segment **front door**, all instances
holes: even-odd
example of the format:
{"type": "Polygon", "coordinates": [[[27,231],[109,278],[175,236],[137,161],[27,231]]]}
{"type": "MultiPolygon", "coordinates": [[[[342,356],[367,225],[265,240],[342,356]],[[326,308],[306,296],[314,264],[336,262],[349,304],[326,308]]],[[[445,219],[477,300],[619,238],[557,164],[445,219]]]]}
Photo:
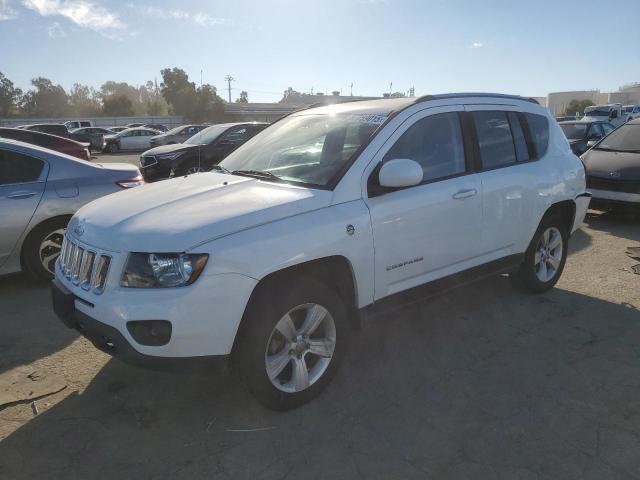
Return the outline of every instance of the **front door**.
{"type": "Polygon", "coordinates": [[[0,267],[5,262],[14,249],[17,241],[24,232],[32,217],[40,201],[44,191],[47,171],[47,164],[41,160],[9,150],[0,150],[0,222],[2,233],[0,237],[0,267]]]}
{"type": "MultiPolygon", "coordinates": [[[[417,186],[375,194],[370,187],[366,200],[371,215],[375,250],[375,295],[376,299],[446,276],[474,265],[480,252],[479,234],[482,223],[482,195],[479,177],[471,170],[470,153],[466,152],[461,120],[462,107],[440,107],[425,110],[411,117],[392,135],[373,160],[376,164],[399,158],[409,158],[419,163],[423,169],[423,182],[417,186]]],[[[368,183],[376,184],[377,169],[368,183]]]]}

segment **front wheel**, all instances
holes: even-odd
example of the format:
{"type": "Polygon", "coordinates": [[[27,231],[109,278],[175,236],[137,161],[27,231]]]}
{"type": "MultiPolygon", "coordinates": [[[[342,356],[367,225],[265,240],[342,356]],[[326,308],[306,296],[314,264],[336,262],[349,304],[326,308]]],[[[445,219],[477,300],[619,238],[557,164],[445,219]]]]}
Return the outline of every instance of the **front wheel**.
{"type": "Polygon", "coordinates": [[[55,263],[60,253],[61,248],[67,224],[69,220],[68,218],[57,218],[45,222],[34,229],[29,235],[25,241],[22,253],[23,257],[23,261],[28,271],[36,278],[43,281],[48,281],[53,278],[55,270],[55,263]]]}
{"type": "Polygon", "coordinates": [[[541,293],[550,289],[556,284],[560,277],[566,261],[568,246],[568,235],[562,219],[554,214],[543,219],[534,236],[525,254],[524,261],[516,271],[511,273],[510,277],[515,286],[523,290],[535,293],[541,293]]]}
{"type": "Polygon", "coordinates": [[[238,347],[234,353],[234,359],[249,389],[263,405],[276,410],[287,410],[306,403],[318,395],[326,386],[336,373],[346,348],[348,333],[347,311],[341,299],[332,289],[312,278],[302,277],[280,285],[272,284],[273,288],[263,287],[250,306],[244,320],[238,347]]]}
{"type": "Polygon", "coordinates": [[[107,152],[111,153],[115,153],[119,151],[118,145],[114,142],[110,143],[109,143],[106,148],[107,152]]]}

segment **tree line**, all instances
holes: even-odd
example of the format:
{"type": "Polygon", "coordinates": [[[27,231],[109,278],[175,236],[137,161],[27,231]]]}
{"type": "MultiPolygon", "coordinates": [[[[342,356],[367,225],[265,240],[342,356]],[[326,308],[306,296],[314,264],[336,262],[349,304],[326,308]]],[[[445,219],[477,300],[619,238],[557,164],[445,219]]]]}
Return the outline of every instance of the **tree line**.
{"type": "MultiPolygon", "coordinates": [[[[16,85],[0,71],[0,118],[19,117],[38,117],[42,118],[150,115],[148,116],[179,115],[192,122],[220,121],[224,114],[224,101],[218,94],[215,86],[208,84],[197,86],[189,78],[184,70],[177,68],[161,69],[162,82],[147,81],[144,85],[131,85],[125,82],[106,81],[99,89],[77,83],[68,91],[44,76],[31,79],[31,88],[25,92],[16,85]]],[[[247,92],[243,91],[237,101],[247,103],[248,98],[247,92]]]]}

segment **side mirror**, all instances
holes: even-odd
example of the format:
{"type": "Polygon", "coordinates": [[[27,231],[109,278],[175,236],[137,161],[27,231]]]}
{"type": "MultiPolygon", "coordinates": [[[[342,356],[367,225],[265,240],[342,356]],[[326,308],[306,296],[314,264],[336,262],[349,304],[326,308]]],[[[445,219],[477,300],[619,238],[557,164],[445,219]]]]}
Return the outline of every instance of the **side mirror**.
{"type": "Polygon", "coordinates": [[[409,159],[394,159],[384,163],[379,172],[379,184],[383,187],[395,188],[408,187],[420,184],[423,179],[423,169],[416,161],[409,159]]]}
{"type": "Polygon", "coordinates": [[[587,148],[592,148],[598,141],[598,139],[590,139],[587,143],[587,148]]]}

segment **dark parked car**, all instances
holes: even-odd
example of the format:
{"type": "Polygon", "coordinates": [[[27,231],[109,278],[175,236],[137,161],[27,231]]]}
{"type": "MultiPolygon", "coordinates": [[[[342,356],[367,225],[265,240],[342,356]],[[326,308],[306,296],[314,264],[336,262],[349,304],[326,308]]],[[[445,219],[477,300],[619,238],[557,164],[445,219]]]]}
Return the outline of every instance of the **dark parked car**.
{"type": "Polygon", "coordinates": [[[127,128],[136,128],[144,126],[144,124],[142,123],[131,123],[126,125],[127,128]]]}
{"type": "Polygon", "coordinates": [[[19,128],[23,129],[42,132],[63,137],[69,138],[70,134],[68,128],[63,124],[38,124],[24,125],[19,128]]]}
{"type": "Polygon", "coordinates": [[[90,149],[99,150],[102,148],[104,135],[110,135],[114,133],[105,128],[97,127],[88,127],[72,130],[70,133],[70,138],[77,141],[90,143],[90,149]]]}
{"type": "Polygon", "coordinates": [[[143,153],[140,158],[141,172],[146,181],[151,181],[168,178],[172,175],[178,176],[210,170],[234,150],[268,126],[268,123],[227,123],[208,127],[193,136],[181,144],[166,145],[153,148],[143,153]]]}
{"type": "Polygon", "coordinates": [[[89,144],[58,136],[30,130],[11,128],[0,128],[0,138],[11,139],[50,149],[62,153],[84,160],[90,160],[89,144]]]}
{"type": "Polygon", "coordinates": [[[559,124],[568,140],[572,150],[576,155],[580,155],[593,146],[597,142],[613,131],[615,128],[612,124],[602,121],[576,121],[574,122],[560,122],[559,124]]]}
{"type": "Polygon", "coordinates": [[[180,143],[184,142],[189,138],[208,126],[205,125],[181,125],[170,130],[162,134],[156,136],[151,139],[151,147],[180,143]]]}
{"type": "Polygon", "coordinates": [[[640,208],[640,118],[624,124],[598,143],[581,157],[585,166],[587,174],[587,186],[592,194],[591,205],[597,208],[608,209],[621,206],[628,207],[640,208]]]}

